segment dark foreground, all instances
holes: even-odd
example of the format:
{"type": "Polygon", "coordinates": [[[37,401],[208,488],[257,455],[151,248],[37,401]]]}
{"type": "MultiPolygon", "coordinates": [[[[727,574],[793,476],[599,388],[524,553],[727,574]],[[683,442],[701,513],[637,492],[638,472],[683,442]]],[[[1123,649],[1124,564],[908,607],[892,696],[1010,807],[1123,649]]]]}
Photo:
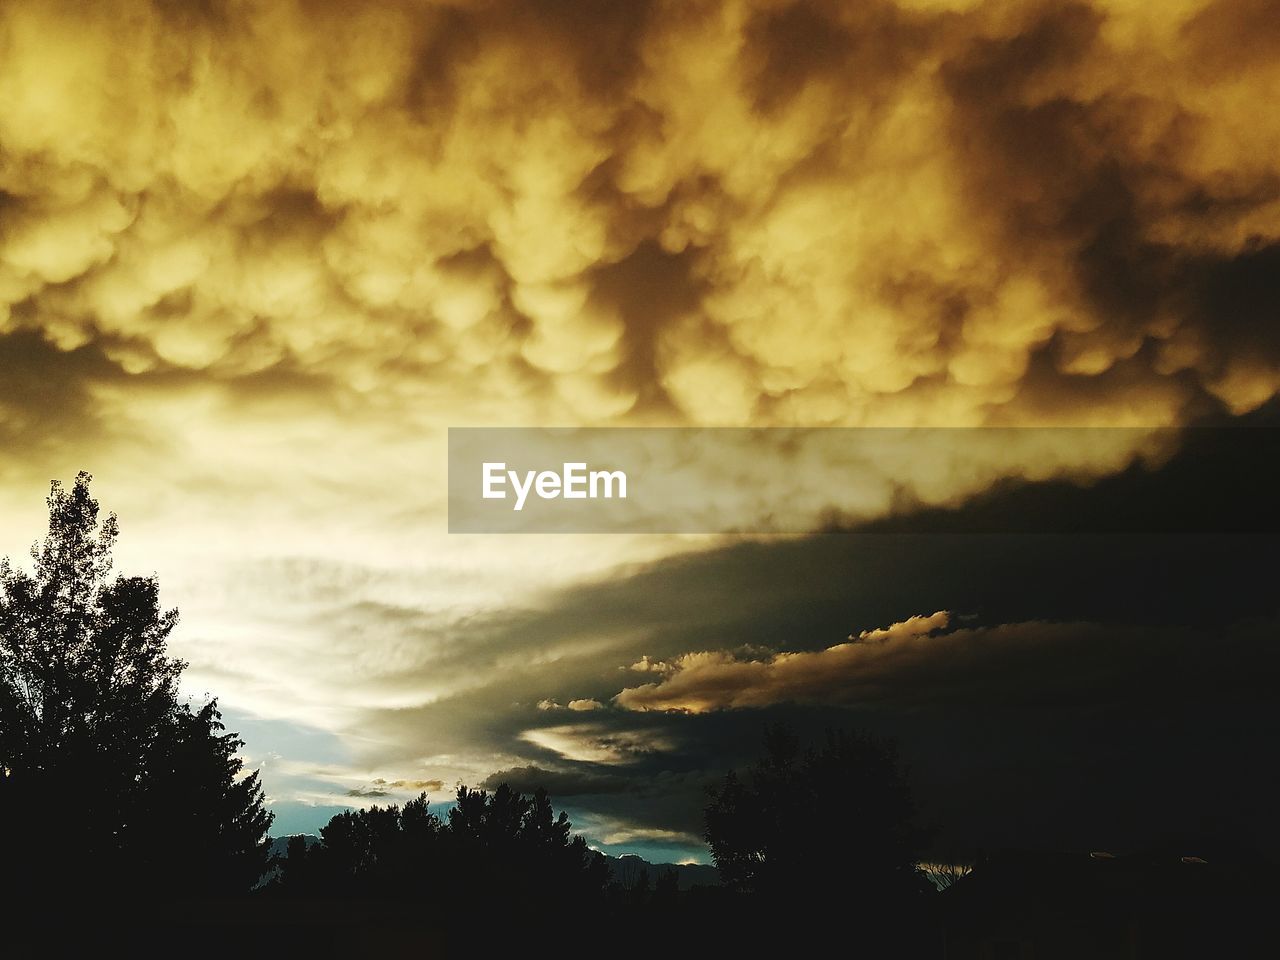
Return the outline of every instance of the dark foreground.
{"type": "Polygon", "coordinates": [[[1019,854],[990,858],[946,890],[895,903],[840,896],[839,871],[830,873],[823,894],[744,896],[713,886],[684,891],[615,889],[605,902],[588,905],[550,895],[514,903],[462,895],[440,876],[438,895],[415,899],[294,897],[267,890],[242,899],[154,899],[147,903],[105,898],[94,904],[24,904],[5,920],[4,955],[11,957],[82,956],[123,948],[130,955],[264,956],[493,955],[578,955],[584,953],[666,956],[747,955],[832,949],[843,956],[953,960],[1164,960],[1168,958],[1273,957],[1280,954],[1274,911],[1278,886],[1265,865],[1207,863],[1183,857],[1019,854]]]}

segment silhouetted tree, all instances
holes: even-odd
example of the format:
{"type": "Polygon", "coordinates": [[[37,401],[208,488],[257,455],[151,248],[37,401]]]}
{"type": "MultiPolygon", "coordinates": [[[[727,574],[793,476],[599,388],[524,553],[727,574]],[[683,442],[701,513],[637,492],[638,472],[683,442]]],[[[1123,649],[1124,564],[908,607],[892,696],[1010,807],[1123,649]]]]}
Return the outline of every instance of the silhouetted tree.
{"type": "Polygon", "coordinates": [[[788,898],[854,897],[865,903],[912,896],[922,887],[917,863],[923,838],[914,825],[914,805],[892,746],[861,733],[831,732],[822,747],[802,753],[796,737],[784,728],[772,728],[766,734],[765,755],[743,779],[731,771],[711,793],[705,812],[705,836],[724,883],[738,891],[788,898]]]}
{"type": "Polygon", "coordinates": [[[418,899],[425,895],[475,911],[478,904],[498,905],[509,914],[530,914],[553,900],[586,904],[601,896],[609,877],[604,858],[587,847],[583,838],[573,835],[566,813],[555,814],[545,790],[526,797],[503,784],[491,792],[460,787],[446,820],[429,813],[425,794],[405,804],[343,812],[321,829],[321,842],[309,848],[292,844],[273,889],[284,895],[330,894],[418,899]]]}
{"type": "Polygon", "coordinates": [[[922,872],[939,891],[948,889],[973,872],[973,866],[968,864],[943,861],[941,862],[930,862],[921,865],[922,872]]]}
{"type": "Polygon", "coordinates": [[[225,732],[215,701],[195,708],[179,699],[176,686],[185,664],[167,655],[166,641],[178,620],[177,611],[161,609],[156,578],[109,576],[118,528],[114,514],[100,520],[98,504],[89,493],[90,476],[82,471],[69,493],[55,481],[48,499],[49,533],[32,548],[33,573],[0,561],[0,823],[9,876],[34,894],[50,885],[132,895],[147,887],[160,892],[247,891],[267,866],[269,820],[257,774],[243,775],[239,738],[225,732]]]}
{"type": "Polygon", "coordinates": [[[655,905],[662,907],[670,907],[678,899],[679,879],[675,870],[669,868],[660,873],[655,883],[653,899],[655,905]]]}
{"type": "Polygon", "coordinates": [[[647,905],[651,897],[649,874],[647,868],[641,867],[634,879],[627,887],[626,892],[628,900],[635,906],[647,905]]]}

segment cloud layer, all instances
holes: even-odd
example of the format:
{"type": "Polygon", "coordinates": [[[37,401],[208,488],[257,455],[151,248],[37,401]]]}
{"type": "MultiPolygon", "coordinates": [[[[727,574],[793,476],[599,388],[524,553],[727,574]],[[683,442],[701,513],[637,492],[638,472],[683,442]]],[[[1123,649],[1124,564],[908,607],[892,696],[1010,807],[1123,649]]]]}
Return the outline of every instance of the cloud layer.
{"type": "Polygon", "coordinates": [[[116,0],[86,9],[75,3],[7,3],[2,17],[0,330],[35,330],[63,352],[91,345],[115,371],[144,380],[191,371],[218,381],[275,371],[306,372],[355,397],[444,402],[452,419],[605,422],[628,415],[711,423],[1177,422],[1206,393],[1240,412],[1265,401],[1280,383],[1280,350],[1261,324],[1280,225],[1280,130],[1264,95],[1277,80],[1263,4],[1230,0],[1114,5],[873,0],[869,3],[448,3],[184,5],[116,0]]]}

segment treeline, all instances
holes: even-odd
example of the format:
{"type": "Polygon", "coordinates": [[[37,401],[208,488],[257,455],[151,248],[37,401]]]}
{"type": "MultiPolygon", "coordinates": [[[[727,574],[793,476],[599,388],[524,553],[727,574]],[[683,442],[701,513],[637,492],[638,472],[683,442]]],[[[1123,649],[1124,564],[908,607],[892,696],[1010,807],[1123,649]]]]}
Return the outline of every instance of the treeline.
{"type": "MultiPolygon", "coordinates": [[[[764,756],[741,775],[731,772],[709,791],[704,833],[727,895],[779,904],[836,898],[884,911],[930,898],[938,889],[918,866],[927,833],[917,827],[909,787],[890,744],[857,732],[831,731],[823,744],[804,750],[789,729],[775,726],[766,732],[764,756]]],[[[267,892],[282,897],[328,896],[411,900],[441,895],[440,876],[448,876],[450,891],[507,903],[538,902],[552,895],[586,905],[605,897],[616,903],[672,899],[677,886],[674,874],[640,875],[627,886],[612,879],[607,859],[574,833],[566,812],[556,813],[545,789],[526,796],[503,784],[491,792],[460,786],[444,817],[432,812],[425,793],[404,804],[347,811],[333,817],[317,838],[291,836],[285,855],[275,858],[267,892]]]]}
{"type": "Polygon", "coordinates": [[[512,930],[543,932],[567,922],[579,933],[606,933],[653,925],[708,949],[777,947],[800,937],[838,936],[895,957],[922,955],[936,940],[938,890],[917,867],[926,834],[917,828],[908,785],[890,744],[859,733],[832,731],[824,742],[805,750],[786,728],[769,729],[762,759],[740,774],[730,773],[709,791],[704,831],[723,884],[680,892],[675,873],[639,873],[628,882],[612,877],[606,857],[589,849],[563,812],[556,814],[545,790],[524,796],[503,784],[491,792],[460,787],[447,814],[435,815],[424,794],[404,804],[346,812],[332,818],[317,838],[293,837],[261,894],[287,911],[291,904],[337,901],[345,912],[362,903],[393,910],[376,921],[382,925],[422,923],[450,937],[499,917],[504,927],[486,930],[486,938],[504,940],[512,930]]]}
{"type": "Polygon", "coordinates": [[[320,842],[309,845],[304,837],[291,837],[286,854],[275,862],[279,873],[267,884],[267,893],[289,897],[331,896],[417,900],[423,898],[473,897],[482,892],[486,899],[513,907],[537,905],[551,897],[590,902],[603,896],[611,878],[604,856],[588,848],[582,837],[573,835],[567,814],[556,815],[545,790],[526,797],[503,784],[492,792],[459,787],[455,803],[442,818],[431,811],[425,793],[404,804],[350,811],[335,815],[320,832],[320,842]]]}

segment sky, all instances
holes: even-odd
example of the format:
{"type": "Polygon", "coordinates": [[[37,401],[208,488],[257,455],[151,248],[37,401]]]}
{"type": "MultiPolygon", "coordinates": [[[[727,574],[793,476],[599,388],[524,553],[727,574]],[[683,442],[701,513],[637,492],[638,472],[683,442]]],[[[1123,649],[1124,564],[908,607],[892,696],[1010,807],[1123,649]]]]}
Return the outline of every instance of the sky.
{"type": "Polygon", "coordinates": [[[863,727],[895,737],[942,844],[1140,847],[1166,841],[1280,847],[1260,796],[1273,721],[1263,706],[1277,613],[1264,572],[1275,569],[1267,430],[1232,433],[1227,454],[1177,431],[1271,424],[1279,391],[1280,41],[1270,0],[1066,3],[962,0],[587,2],[10,2],[0,5],[0,555],[19,557],[42,532],[47,483],[90,470],[96,497],[120,517],[119,569],[157,576],[183,621],[171,640],[191,696],[215,695],[265,783],[280,833],[316,830],[336,809],[427,794],[443,804],[457,784],[546,786],[595,846],[665,859],[707,859],[698,816],[706,784],[755,753],[765,723],[863,727]],[[464,426],[1028,428],[1087,428],[1090,439],[1055,445],[958,443],[946,469],[879,464],[894,496],[862,498],[834,472],[796,522],[810,532],[856,500],[859,533],[777,537],[653,534],[491,536],[447,533],[447,428],[464,426]]]}

